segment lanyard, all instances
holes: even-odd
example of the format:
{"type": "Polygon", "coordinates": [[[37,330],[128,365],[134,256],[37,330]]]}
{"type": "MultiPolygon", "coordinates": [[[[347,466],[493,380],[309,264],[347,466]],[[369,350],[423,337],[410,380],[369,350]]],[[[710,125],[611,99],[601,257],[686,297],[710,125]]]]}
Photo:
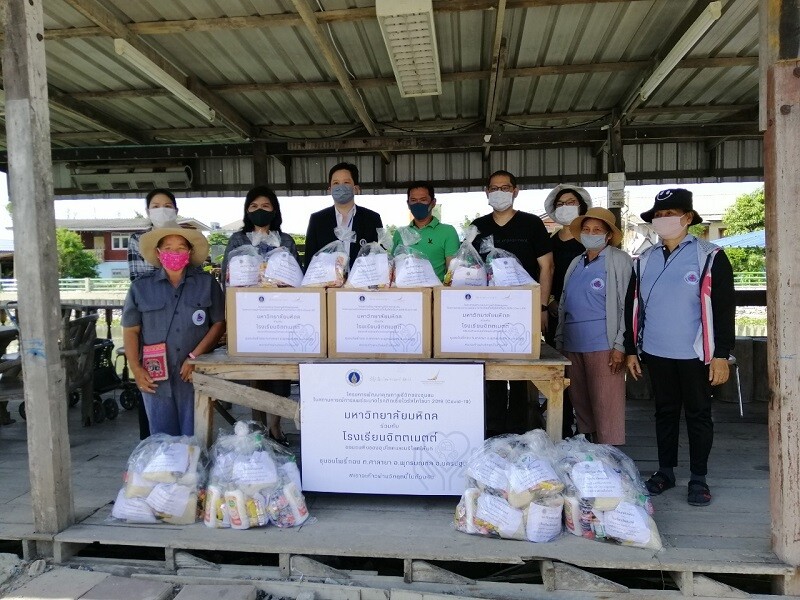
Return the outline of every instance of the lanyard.
{"type": "Polygon", "coordinates": [[[184,273],[184,280],[181,287],[174,309],[167,328],[165,334],[165,339],[168,335],[172,324],[174,320],[175,315],[179,307],[179,306],[183,292],[186,286],[186,278],[184,273]]]}

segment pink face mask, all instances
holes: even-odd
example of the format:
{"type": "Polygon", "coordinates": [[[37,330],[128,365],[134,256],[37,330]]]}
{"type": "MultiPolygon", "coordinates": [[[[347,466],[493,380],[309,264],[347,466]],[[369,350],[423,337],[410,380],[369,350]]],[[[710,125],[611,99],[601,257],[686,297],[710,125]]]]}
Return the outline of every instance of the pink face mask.
{"type": "Polygon", "coordinates": [[[159,250],[159,259],[161,263],[167,270],[176,271],[180,271],[188,265],[190,261],[190,252],[181,252],[163,251],[159,250]]]}
{"type": "Polygon", "coordinates": [[[654,218],[652,221],[653,230],[663,239],[675,239],[685,232],[685,228],[681,223],[682,216],[669,216],[665,217],[654,218]]]}

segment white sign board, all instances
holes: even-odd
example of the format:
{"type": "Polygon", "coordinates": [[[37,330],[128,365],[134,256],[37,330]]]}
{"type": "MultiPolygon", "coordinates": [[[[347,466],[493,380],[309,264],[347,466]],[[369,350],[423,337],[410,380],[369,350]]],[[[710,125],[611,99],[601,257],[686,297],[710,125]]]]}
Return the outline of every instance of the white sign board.
{"type": "Polygon", "coordinates": [[[320,354],[321,350],[320,338],[321,306],[319,293],[272,292],[265,290],[261,292],[236,292],[235,307],[236,346],[235,351],[239,353],[261,353],[294,355],[299,354],[320,354]]]}
{"type": "Polygon", "coordinates": [[[484,426],[483,381],[483,364],[399,363],[326,363],[322,364],[300,364],[303,489],[328,492],[420,495],[459,495],[464,491],[466,463],[473,450],[482,447],[484,426]]]}
{"type": "Polygon", "coordinates": [[[335,337],[337,353],[418,355],[423,352],[423,336],[427,329],[424,322],[423,294],[416,291],[394,291],[375,293],[369,293],[362,291],[340,291],[336,290],[335,337]]]}
{"type": "Polygon", "coordinates": [[[467,290],[445,289],[441,290],[440,324],[436,327],[441,338],[441,353],[485,353],[530,354],[532,350],[532,311],[539,308],[532,306],[533,296],[530,289],[510,290],[495,290],[488,288],[484,289],[467,290]]]}

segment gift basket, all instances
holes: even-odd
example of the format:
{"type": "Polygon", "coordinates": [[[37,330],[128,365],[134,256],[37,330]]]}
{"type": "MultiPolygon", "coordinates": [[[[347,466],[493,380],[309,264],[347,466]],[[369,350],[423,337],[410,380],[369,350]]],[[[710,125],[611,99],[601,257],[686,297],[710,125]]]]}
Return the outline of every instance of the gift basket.
{"type": "Polygon", "coordinates": [[[406,226],[398,228],[397,232],[401,242],[394,250],[394,286],[400,288],[425,287],[434,287],[442,285],[434,270],[430,260],[421,252],[412,247],[421,240],[419,232],[414,228],[406,226]]]}
{"type": "Polygon", "coordinates": [[[266,526],[270,523],[279,527],[292,527],[301,525],[307,521],[309,516],[302,490],[300,474],[293,454],[267,438],[258,425],[241,421],[236,423],[233,435],[220,435],[210,452],[209,482],[207,487],[204,519],[205,525],[211,528],[221,528],[246,529],[266,526]]]}
{"type": "Polygon", "coordinates": [[[580,435],[560,442],[557,447],[559,458],[556,467],[566,485],[564,492],[564,511],[566,527],[572,534],[590,539],[657,550],[662,548],[661,538],[652,515],[653,509],[645,486],[633,461],[617,448],[607,445],[593,444],[580,435]]]}
{"type": "Polygon", "coordinates": [[[388,249],[392,244],[392,235],[389,229],[380,228],[376,230],[378,241],[364,244],[360,249],[347,278],[345,287],[365,289],[382,289],[391,286],[393,265],[388,249]]]}
{"type": "Polygon", "coordinates": [[[465,287],[487,287],[487,272],[483,261],[473,245],[474,240],[478,234],[478,230],[474,225],[467,229],[462,243],[457,253],[450,261],[444,280],[444,286],[465,287]]]}
{"type": "Polygon", "coordinates": [[[536,282],[524,268],[518,258],[511,252],[495,247],[493,236],[489,235],[481,241],[480,250],[481,255],[486,254],[485,265],[489,286],[509,286],[514,287],[530,285],[536,282]]]}
{"type": "Polygon", "coordinates": [[[197,517],[198,493],[204,483],[205,463],[204,453],[194,437],[155,434],[141,441],[129,458],[123,486],[116,498],[111,514],[112,518],[129,523],[155,523],[162,522],[177,525],[194,523],[197,517]]]}
{"type": "Polygon", "coordinates": [[[301,284],[302,287],[343,287],[349,270],[349,247],[356,237],[355,232],[346,227],[336,227],[333,232],[338,239],[321,248],[312,258],[307,268],[301,284]]]}
{"type": "Polygon", "coordinates": [[[456,528],[464,533],[545,543],[556,538],[562,533],[563,493],[564,485],[553,466],[558,456],[554,445],[543,430],[534,430],[522,435],[505,435],[491,438],[470,458],[467,468],[467,487],[456,509],[455,518],[456,528]]]}

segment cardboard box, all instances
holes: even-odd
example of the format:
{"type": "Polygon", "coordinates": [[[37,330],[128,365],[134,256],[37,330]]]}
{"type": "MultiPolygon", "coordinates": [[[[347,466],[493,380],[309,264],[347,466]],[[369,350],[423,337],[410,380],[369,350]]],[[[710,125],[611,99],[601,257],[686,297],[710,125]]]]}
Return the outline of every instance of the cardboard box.
{"type": "Polygon", "coordinates": [[[477,287],[463,288],[443,287],[434,289],[434,358],[521,359],[538,359],[540,355],[541,337],[541,306],[539,284],[521,287],[477,287]]]}
{"type": "Polygon", "coordinates": [[[324,288],[226,288],[226,306],[228,354],[232,356],[247,356],[280,358],[311,357],[325,357],[327,350],[327,330],[326,297],[324,288]]]}
{"type": "Polygon", "coordinates": [[[431,328],[432,290],[428,288],[391,288],[379,290],[365,290],[342,288],[328,288],[328,353],[329,357],[354,358],[431,358],[431,328]]]}

